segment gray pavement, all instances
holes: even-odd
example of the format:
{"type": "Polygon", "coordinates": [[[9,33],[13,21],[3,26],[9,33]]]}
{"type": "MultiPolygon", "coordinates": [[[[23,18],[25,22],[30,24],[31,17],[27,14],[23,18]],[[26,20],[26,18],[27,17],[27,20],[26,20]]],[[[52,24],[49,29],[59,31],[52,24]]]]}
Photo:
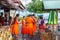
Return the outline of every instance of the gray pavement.
{"type": "MultiPolygon", "coordinates": [[[[30,38],[27,36],[25,36],[24,40],[39,40],[39,37],[36,35],[35,35],[31,38],[30,38]]],[[[21,29],[22,27],[20,23],[19,28],[19,35],[18,40],[23,40],[21,32],[21,29]]]]}
{"type": "MultiPolygon", "coordinates": [[[[38,38],[38,33],[37,33],[31,38],[29,38],[26,34],[24,40],[40,40],[39,36],[38,38]]],[[[53,39],[56,40],[60,40],[60,32],[57,31],[53,33],[54,35],[53,34],[53,39]],[[56,37],[57,36],[59,37],[56,37]],[[57,38],[58,39],[56,39],[56,38],[57,38]]],[[[20,23],[19,27],[19,31],[18,40],[23,40],[21,32],[21,29],[22,27],[20,23]]],[[[16,40],[16,39],[15,38],[15,40],[16,40]]]]}
{"type": "Polygon", "coordinates": [[[60,32],[56,31],[54,32],[53,33],[53,39],[56,40],[60,40],[60,32]]]}

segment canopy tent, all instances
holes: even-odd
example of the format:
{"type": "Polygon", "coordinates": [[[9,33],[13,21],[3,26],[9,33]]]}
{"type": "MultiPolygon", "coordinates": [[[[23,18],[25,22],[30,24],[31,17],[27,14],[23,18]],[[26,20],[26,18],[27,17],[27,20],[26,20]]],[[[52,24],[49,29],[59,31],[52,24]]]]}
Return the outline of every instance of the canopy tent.
{"type": "Polygon", "coordinates": [[[45,1],[60,1],[60,0],[42,0],[45,1]]]}
{"type": "Polygon", "coordinates": [[[43,3],[44,9],[60,9],[60,0],[43,0],[43,3]]]}
{"type": "Polygon", "coordinates": [[[57,19],[58,13],[57,9],[60,9],[60,0],[43,0],[43,8],[44,10],[48,10],[51,11],[49,15],[48,22],[50,24],[57,24],[57,19]],[[55,10],[55,11],[54,12],[54,10],[55,10]]]}

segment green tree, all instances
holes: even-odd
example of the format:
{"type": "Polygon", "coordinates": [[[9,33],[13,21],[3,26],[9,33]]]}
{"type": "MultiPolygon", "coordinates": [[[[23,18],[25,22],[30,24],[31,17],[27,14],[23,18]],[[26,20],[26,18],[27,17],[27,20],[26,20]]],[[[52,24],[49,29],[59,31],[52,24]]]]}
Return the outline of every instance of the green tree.
{"type": "Polygon", "coordinates": [[[32,0],[32,2],[27,5],[27,10],[30,12],[38,13],[42,13],[42,1],[38,0],[32,0]]]}

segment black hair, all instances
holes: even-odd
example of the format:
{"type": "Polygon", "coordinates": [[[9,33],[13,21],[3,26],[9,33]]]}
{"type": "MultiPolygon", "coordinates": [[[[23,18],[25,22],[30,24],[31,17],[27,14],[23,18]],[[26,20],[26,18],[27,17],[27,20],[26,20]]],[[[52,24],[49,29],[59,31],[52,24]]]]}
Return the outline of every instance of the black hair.
{"type": "Polygon", "coordinates": [[[32,15],[27,15],[27,17],[30,17],[32,15]]]}
{"type": "Polygon", "coordinates": [[[2,15],[3,15],[2,11],[1,14],[2,15]]]}
{"type": "Polygon", "coordinates": [[[34,16],[35,16],[35,14],[31,15],[34,16]]]}
{"type": "Polygon", "coordinates": [[[17,17],[19,17],[19,14],[16,14],[17,17]]]}
{"type": "Polygon", "coordinates": [[[22,17],[25,18],[25,16],[22,17]]]}
{"type": "Polygon", "coordinates": [[[38,18],[43,19],[43,17],[41,16],[38,18]]]}
{"type": "Polygon", "coordinates": [[[48,23],[45,24],[48,25],[48,23]]]}
{"type": "Polygon", "coordinates": [[[9,19],[12,19],[11,15],[10,17],[9,15],[9,19]]]}

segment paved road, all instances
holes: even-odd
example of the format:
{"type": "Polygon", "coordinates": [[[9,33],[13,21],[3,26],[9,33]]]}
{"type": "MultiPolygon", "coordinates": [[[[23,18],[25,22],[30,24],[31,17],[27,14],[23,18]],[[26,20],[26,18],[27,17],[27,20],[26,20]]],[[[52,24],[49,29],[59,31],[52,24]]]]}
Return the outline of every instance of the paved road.
{"type": "MultiPolygon", "coordinates": [[[[36,35],[34,35],[33,38],[28,38],[28,36],[24,36],[26,37],[24,40],[39,40],[39,37],[36,35]],[[28,39],[26,39],[26,38],[27,38],[28,39]]],[[[19,25],[19,35],[18,40],[23,40],[22,36],[21,31],[21,27],[23,26],[19,25]]]]}
{"type": "MultiPolygon", "coordinates": [[[[30,38],[27,36],[26,35],[24,40],[40,40],[40,37],[39,39],[37,32],[36,35],[33,36],[33,38],[30,38]]],[[[19,35],[18,40],[23,40],[21,32],[21,27],[23,26],[19,25],[19,35]]],[[[56,40],[56,39],[55,35],[58,35],[56,34],[53,36],[55,37],[54,40],[56,40]]],[[[60,36],[59,35],[58,40],[60,40],[60,36]]],[[[58,32],[57,31],[57,33],[58,33],[58,32]]]]}
{"type": "Polygon", "coordinates": [[[56,31],[54,33],[53,31],[54,34],[54,38],[53,36],[54,40],[60,40],[60,32],[56,31]]]}

